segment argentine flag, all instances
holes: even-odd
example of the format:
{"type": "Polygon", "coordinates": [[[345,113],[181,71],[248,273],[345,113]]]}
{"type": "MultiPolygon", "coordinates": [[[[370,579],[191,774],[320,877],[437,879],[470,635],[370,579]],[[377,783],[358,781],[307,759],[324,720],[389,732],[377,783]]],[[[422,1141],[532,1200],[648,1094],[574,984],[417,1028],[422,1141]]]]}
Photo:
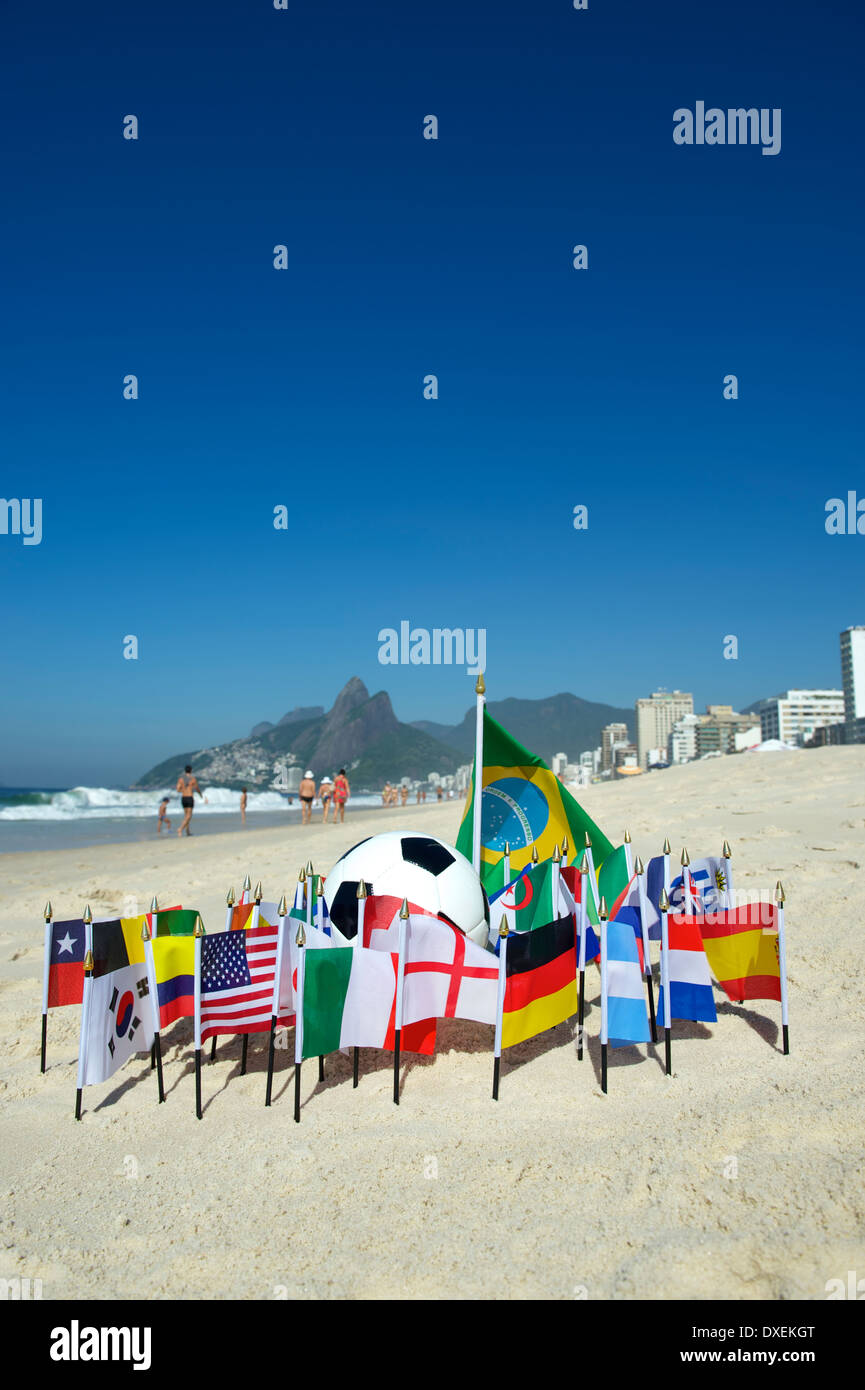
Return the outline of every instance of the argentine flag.
{"type": "Polygon", "coordinates": [[[649,1041],[650,1035],[644,981],[640,966],[637,944],[632,925],[609,920],[606,927],[607,945],[607,1031],[610,1045],[614,1047],[649,1041]]]}

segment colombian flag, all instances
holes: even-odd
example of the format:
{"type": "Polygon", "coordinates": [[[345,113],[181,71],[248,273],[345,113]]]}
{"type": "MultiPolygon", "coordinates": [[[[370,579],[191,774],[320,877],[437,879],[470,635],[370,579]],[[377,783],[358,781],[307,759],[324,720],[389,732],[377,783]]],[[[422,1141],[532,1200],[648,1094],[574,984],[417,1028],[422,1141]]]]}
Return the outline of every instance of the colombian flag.
{"type": "Polygon", "coordinates": [[[194,960],[195,938],[189,935],[165,936],[160,935],[151,942],[159,1008],[159,1029],[164,1029],[179,1018],[194,1016],[194,960]]]}
{"type": "MultiPolygon", "coordinates": [[[[583,844],[586,831],[590,836],[596,870],[612,850],[611,843],[541,759],[524,748],[484,709],[481,829],[481,878],[485,885],[490,871],[502,859],[507,842],[510,846],[510,865],[514,875],[530,861],[536,847],[539,860],[549,860],[566,835],[573,847],[583,844]]],[[[477,771],[475,767],[471,786],[457,840],[457,848],[471,861],[473,810],[477,771]]]]}
{"type": "Polygon", "coordinates": [[[781,988],[776,906],[770,903],[756,903],[742,908],[697,916],[708,962],[721,987],[732,1001],[739,1002],[745,999],[764,999],[781,1000],[781,988]]]}
{"type": "Polygon", "coordinates": [[[508,1047],[532,1037],[566,1020],[577,1012],[577,963],[575,923],[570,915],[525,933],[508,936],[506,964],[507,978],[503,1010],[502,1047],[508,1047]]]}

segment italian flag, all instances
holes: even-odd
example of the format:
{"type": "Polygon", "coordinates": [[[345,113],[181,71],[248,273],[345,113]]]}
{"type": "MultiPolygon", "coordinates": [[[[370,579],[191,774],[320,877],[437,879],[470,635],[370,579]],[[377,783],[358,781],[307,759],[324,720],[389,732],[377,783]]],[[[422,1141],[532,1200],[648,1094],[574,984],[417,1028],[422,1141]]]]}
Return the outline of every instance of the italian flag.
{"type": "MultiPolygon", "coordinates": [[[[334,947],[328,950],[313,950],[306,952],[304,964],[302,1057],[307,1058],[354,1046],[362,1046],[393,1050],[395,1045],[395,1019],[397,956],[388,952],[355,947],[334,947]]],[[[401,1033],[401,1049],[431,1055],[435,1045],[435,1020],[425,1020],[404,1028],[401,1033]]]]}

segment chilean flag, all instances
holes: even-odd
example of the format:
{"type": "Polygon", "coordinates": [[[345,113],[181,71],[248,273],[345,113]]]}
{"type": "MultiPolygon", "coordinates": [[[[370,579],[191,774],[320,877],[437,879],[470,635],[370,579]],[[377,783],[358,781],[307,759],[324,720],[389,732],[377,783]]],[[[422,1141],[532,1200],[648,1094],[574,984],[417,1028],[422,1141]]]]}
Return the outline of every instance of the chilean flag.
{"type": "Polygon", "coordinates": [[[85,942],[86,930],[82,918],[53,922],[51,928],[47,1000],[47,1008],[81,1003],[83,998],[85,942]]]}
{"type": "MultiPolygon", "coordinates": [[[[670,1018],[712,1022],[717,1020],[710,974],[698,919],[670,914],[668,920],[670,999],[670,1018]]],[[[670,1026],[665,1014],[665,998],[663,984],[660,990],[657,1015],[658,1026],[670,1026]]]]}

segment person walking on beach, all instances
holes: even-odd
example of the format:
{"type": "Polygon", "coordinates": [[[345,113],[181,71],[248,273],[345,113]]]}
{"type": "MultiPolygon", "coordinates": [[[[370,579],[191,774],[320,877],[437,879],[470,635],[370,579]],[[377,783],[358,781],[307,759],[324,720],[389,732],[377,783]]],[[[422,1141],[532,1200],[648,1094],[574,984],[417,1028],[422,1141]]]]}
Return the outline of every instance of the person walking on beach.
{"type": "MultiPolygon", "coordinates": [[[[322,780],[318,794],[321,799],[323,808],[323,813],[322,824],[327,823],[328,819],[329,805],[332,797],[334,784],[328,775],[325,775],[322,780]]],[[[336,808],[334,808],[334,824],[336,819],[336,808]]]]}
{"type": "Polygon", "coordinates": [[[302,825],[310,824],[311,820],[311,811],[315,793],[315,783],[312,770],[307,770],[299,785],[298,795],[301,803],[302,825]]]}
{"type": "Polygon", "coordinates": [[[181,795],[181,805],[184,811],[184,820],[177,832],[179,838],[185,831],[188,837],[191,833],[189,828],[194,808],[194,797],[196,793],[206,802],[206,798],[201,790],[197,779],[193,773],[191,765],[187,764],[184,772],[178,778],[176,789],[181,795]]]}
{"type": "Polygon", "coordinates": [[[387,781],[382,791],[382,804],[387,807],[390,803],[391,793],[391,785],[389,781],[387,781]]]}
{"type": "Polygon", "coordinates": [[[406,806],[408,798],[408,786],[403,785],[400,791],[400,796],[402,808],[406,806]]]}
{"type": "Polygon", "coordinates": [[[157,832],[160,833],[164,825],[167,830],[171,830],[171,822],[167,815],[169,801],[169,797],[165,795],[160,802],[158,810],[158,821],[157,832]]]}
{"type": "Polygon", "coordinates": [[[333,785],[334,813],[334,825],[336,821],[338,811],[341,824],[344,821],[345,804],[350,795],[350,789],[345,770],[342,767],[333,785]]]}
{"type": "Polygon", "coordinates": [[[243,787],[241,790],[240,805],[240,811],[242,824],[246,824],[247,792],[247,788],[243,787]]]}

